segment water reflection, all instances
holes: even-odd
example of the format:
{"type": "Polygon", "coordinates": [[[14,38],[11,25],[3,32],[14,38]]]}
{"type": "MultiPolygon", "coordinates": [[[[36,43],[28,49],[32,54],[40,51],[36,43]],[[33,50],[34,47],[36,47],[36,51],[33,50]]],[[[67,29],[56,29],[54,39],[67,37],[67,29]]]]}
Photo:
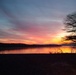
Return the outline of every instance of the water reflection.
{"type": "Polygon", "coordinates": [[[76,47],[68,47],[64,46],[66,47],[49,47],[35,48],[30,48],[17,50],[10,50],[0,51],[0,54],[31,54],[33,53],[38,54],[36,53],[40,54],[38,53],[44,53],[48,54],[51,53],[49,54],[54,53],[76,53],[76,47]]]}

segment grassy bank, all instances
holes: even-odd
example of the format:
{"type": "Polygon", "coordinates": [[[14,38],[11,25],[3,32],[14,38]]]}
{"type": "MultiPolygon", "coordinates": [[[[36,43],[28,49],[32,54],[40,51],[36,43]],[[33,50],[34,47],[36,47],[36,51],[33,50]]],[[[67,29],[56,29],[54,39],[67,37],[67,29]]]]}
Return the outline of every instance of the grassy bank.
{"type": "MultiPolygon", "coordinates": [[[[29,55],[30,54],[27,55],[0,55],[0,67],[1,69],[0,73],[4,73],[14,75],[14,74],[19,75],[23,74],[24,75],[48,75],[46,74],[51,75],[53,75],[51,73],[53,72],[55,68],[54,67],[55,67],[59,67],[57,66],[52,67],[54,66],[51,65],[57,64],[59,65],[60,64],[65,65],[66,64],[70,66],[66,67],[67,68],[69,67],[71,69],[76,69],[76,54],[48,54],[50,55],[46,54],[48,55],[42,54],[44,55],[40,54],[35,54],[37,55],[33,54],[29,55]]],[[[68,68],[69,71],[70,74],[70,70],[68,68]]]]}

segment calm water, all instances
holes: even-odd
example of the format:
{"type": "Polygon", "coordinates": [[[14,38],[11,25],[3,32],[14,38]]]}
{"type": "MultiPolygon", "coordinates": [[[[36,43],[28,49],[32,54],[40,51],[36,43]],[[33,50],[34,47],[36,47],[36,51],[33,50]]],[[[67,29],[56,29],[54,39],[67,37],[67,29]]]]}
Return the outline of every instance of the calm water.
{"type": "Polygon", "coordinates": [[[45,54],[54,53],[76,53],[76,48],[64,47],[43,47],[41,48],[30,48],[24,49],[14,50],[10,50],[0,51],[0,54],[30,54],[34,53],[36,54],[39,53],[37,54],[42,53],[47,53],[45,54]]]}

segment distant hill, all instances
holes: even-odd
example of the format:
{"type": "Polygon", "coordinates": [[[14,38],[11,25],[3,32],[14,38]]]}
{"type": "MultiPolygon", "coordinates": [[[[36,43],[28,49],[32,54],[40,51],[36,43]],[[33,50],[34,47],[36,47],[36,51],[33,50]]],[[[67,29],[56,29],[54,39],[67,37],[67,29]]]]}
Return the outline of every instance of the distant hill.
{"type": "Polygon", "coordinates": [[[60,44],[63,46],[76,46],[76,43],[63,43],[65,44],[60,44]]]}
{"type": "Polygon", "coordinates": [[[31,48],[44,47],[58,47],[62,45],[54,44],[31,44],[33,45],[19,43],[0,43],[0,50],[11,50],[18,49],[31,48]]]}

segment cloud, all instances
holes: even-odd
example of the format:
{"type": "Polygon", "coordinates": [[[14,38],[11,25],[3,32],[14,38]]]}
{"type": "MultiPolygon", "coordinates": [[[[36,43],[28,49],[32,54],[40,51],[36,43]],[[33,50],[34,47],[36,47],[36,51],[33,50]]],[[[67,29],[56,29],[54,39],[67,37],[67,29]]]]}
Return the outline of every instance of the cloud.
{"type": "MultiPolygon", "coordinates": [[[[14,41],[18,42],[15,40],[22,40],[21,42],[25,41],[26,42],[34,42],[32,43],[37,42],[42,43],[44,41],[54,38],[56,35],[57,34],[60,32],[61,32],[61,30],[63,27],[62,20],[64,13],[63,13],[56,9],[52,10],[54,9],[51,9],[51,6],[54,4],[50,5],[50,3],[45,1],[44,3],[46,4],[43,4],[43,0],[40,2],[41,1],[35,2],[34,0],[30,2],[32,2],[32,4],[28,1],[27,0],[25,1],[19,0],[19,4],[18,2],[17,6],[19,10],[19,12],[18,14],[14,5],[14,2],[9,0],[8,1],[9,2],[5,3],[6,1],[4,0],[2,1],[4,2],[0,2],[0,12],[5,18],[6,19],[7,19],[10,24],[10,28],[9,26],[8,29],[4,28],[0,28],[0,38],[3,39],[1,38],[6,39],[10,39],[8,40],[13,42],[14,41]],[[26,4],[28,3],[29,5],[26,4]],[[11,2],[11,4],[9,3],[11,2]],[[24,5],[25,4],[27,5],[24,5]],[[37,4],[39,5],[36,5],[37,4]]],[[[7,26],[7,25],[8,24],[4,25],[7,26]]]]}

